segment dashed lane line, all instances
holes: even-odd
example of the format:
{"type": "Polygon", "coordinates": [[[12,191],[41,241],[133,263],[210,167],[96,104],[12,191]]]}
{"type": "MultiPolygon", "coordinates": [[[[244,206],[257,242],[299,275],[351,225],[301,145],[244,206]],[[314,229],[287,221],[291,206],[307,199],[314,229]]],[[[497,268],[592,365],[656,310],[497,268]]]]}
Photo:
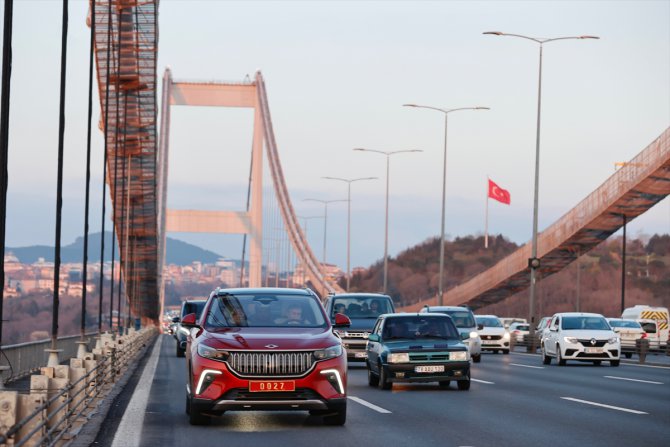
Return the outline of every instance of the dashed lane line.
{"type": "Polygon", "coordinates": [[[584,400],[568,397],[561,397],[561,399],[572,401],[589,405],[601,407],[619,411],[643,415],[650,414],[645,412],[626,408],[613,406],[584,400]]]}
{"type": "Polygon", "coordinates": [[[479,383],[488,384],[496,384],[493,382],[491,382],[477,379],[471,378],[471,381],[479,383]]]}
{"type": "Polygon", "coordinates": [[[355,396],[348,396],[348,399],[352,400],[360,404],[380,413],[385,414],[391,414],[392,412],[364,400],[355,396]]]}
{"type": "Polygon", "coordinates": [[[534,366],[522,364],[510,363],[510,365],[515,366],[528,368],[535,369],[545,369],[544,367],[534,366]]]}
{"type": "Polygon", "coordinates": [[[160,354],[160,350],[162,343],[164,337],[158,337],[153,348],[152,352],[134,392],[133,396],[128,405],[120,423],[117,429],[112,443],[112,447],[139,447],[141,439],[141,435],[145,412],[155,372],[160,354]]]}
{"type": "Polygon", "coordinates": [[[634,379],[622,377],[612,376],[603,376],[606,378],[620,380],[636,382],[644,383],[661,385],[665,383],[662,382],[650,381],[646,380],[634,379]]]}

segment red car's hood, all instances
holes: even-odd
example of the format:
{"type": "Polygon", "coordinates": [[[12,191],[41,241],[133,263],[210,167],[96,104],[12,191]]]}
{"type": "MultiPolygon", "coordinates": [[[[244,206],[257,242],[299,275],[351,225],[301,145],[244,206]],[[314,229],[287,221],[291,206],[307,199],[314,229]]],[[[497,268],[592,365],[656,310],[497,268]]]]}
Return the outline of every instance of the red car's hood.
{"type": "Polygon", "coordinates": [[[323,349],[340,343],[340,339],[332,333],[331,329],[315,328],[227,328],[214,332],[207,332],[205,336],[207,345],[217,349],[256,350],[286,350],[323,349]]]}

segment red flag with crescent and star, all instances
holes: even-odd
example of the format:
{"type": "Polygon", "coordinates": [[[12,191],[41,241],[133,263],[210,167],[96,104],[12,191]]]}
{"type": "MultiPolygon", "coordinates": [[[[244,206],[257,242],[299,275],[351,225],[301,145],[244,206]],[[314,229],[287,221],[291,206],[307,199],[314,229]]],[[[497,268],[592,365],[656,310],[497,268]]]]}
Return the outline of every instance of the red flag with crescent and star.
{"type": "Polygon", "coordinates": [[[488,182],[488,197],[498,201],[504,204],[510,205],[511,201],[511,197],[509,191],[506,190],[499,187],[496,183],[489,179],[488,182]]]}

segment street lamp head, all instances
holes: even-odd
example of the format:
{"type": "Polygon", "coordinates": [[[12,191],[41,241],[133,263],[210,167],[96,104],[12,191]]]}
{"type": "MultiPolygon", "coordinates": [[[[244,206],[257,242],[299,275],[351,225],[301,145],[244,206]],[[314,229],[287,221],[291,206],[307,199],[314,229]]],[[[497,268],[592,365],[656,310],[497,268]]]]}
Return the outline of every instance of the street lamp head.
{"type": "Polygon", "coordinates": [[[489,31],[487,32],[483,32],[483,34],[494,35],[504,35],[504,33],[499,31],[489,31]]]}
{"type": "Polygon", "coordinates": [[[474,107],[475,110],[490,110],[490,108],[488,107],[474,107]]]}
{"type": "Polygon", "coordinates": [[[414,104],[403,104],[404,107],[419,107],[418,105],[414,104]]]}
{"type": "Polygon", "coordinates": [[[579,39],[601,39],[597,36],[583,35],[585,36],[579,36],[579,39]]]}

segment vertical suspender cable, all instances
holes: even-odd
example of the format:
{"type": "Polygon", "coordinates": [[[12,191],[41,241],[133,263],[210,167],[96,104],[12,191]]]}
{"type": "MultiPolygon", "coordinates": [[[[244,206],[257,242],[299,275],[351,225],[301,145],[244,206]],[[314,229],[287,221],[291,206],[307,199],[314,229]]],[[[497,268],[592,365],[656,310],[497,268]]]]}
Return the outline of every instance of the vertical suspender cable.
{"type": "Polygon", "coordinates": [[[114,299],[114,287],[115,259],[116,237],[117,204],[116,202],[118,182],[118,148],[120,113],[119,101],[120,89],[121,51],[120,38],[120,11],[117,10],[117,35],[116,39],[117,45],[116,65],[115,96],[115,103],[116,107],[115,120],[114,155],[114,166],[112,200],[112,247],[111,270],[110,301],[110,332],[114,332],[112,323],[114,299]]]}
{"type": "MultiPolygon", "coordinates": [[[[99,293],[98,336],[102,333],[102,315],[104,283],[104,257],[106,198],[107,164],[108,158],[108,132],[109,116],[110,64],[111,40],[111,14],[112,8],[110,0],[108,7],[108,28],[107,37],[106,60],[107,65],[106,70],[105,101],[104,145],[103,168],[102,211],[101,226],[100,274],[99,293]]],[[[94,7],[96,0],[93,0],[94,7]]]]}
{"type": "Polygon", "coordinates": [[[0,116],[0,256],[0,350],[2,345],[3,312],[4,290],[4,284],[5,280],[4,269],[5,235],[6,233],[6,202],[8,182],[8,144],[10,93],[10,86],[12,63],[12,36],[13,14],[13,0],[5,0],[4,16],[2,70],[0,116]]]}
{"type": "MultiPolygon", "coordinates": [[[[120,335],[122,332],[121,307],[122,278],[123,276],[124,290],[127,290],[126,278],[124,274],[124,262],[128,260],[121,257],[126,244],[124,239],[125,235],[124,226],[127,218],[125,210],[123,193],[128,187],[126,179],[126,159],[122,158],[123,168],[122,166],[121,199],[121,218],[119,222],[120,226],[119,239],[119,280],[117,298],[117,305],[118,331],[120,335]]],[[[122,148],[123,154],[125,154],[127,141],[126,142],[127,126],[127,102],[128,94],[126,90],[124,93],[124,104],[123,109],[124,113],[123,126],[123,139],[122,148]]]]}
{"type": "MultiPolygon", "coordinates": [[[[243,242],[241,262],[240,273],[240,278],[239,287],[244,287],[245,261],[246,245],[247,237],[247,233],[244,233],[243,238],[243,242]]],[[[253,154],[251,158],[248,186],[247,194],[246,211],[249,212],[250,204],[251,184],[252,180],[253,164],[253,154]]]]}
{"type": "Polygon", "coordinates": [[[88,246],[89,226],[89,205],[90,183],[91,145],[92,121],[92,100],[93,78],[93,59],[95,26],[95,5],[93,0],[91,7],[90,41],[89,60],[89,79],[88,102],[87,131],[86,179],[85,196],[84,242],[83,253],[82,282],[82,299],[81,303],[82,307],[81,316],[81,340],[83,341],[85,337],[86,315],[87,281],[88,246]]]}
{"type": "Polygon", "coordinates": [[[62,37],[60,95],[58,150],[57,189],[56,224],[54,264],[54,284],[53,303],[52,320],[51,351],[56,350],[57,346],[59,310],[59,284],[61,240],[62,206],[63,161],[64,143],[65,111],[66,66],[67,53],[68,13],[68,0],[63,0],[62,27],[62,37]]]}

